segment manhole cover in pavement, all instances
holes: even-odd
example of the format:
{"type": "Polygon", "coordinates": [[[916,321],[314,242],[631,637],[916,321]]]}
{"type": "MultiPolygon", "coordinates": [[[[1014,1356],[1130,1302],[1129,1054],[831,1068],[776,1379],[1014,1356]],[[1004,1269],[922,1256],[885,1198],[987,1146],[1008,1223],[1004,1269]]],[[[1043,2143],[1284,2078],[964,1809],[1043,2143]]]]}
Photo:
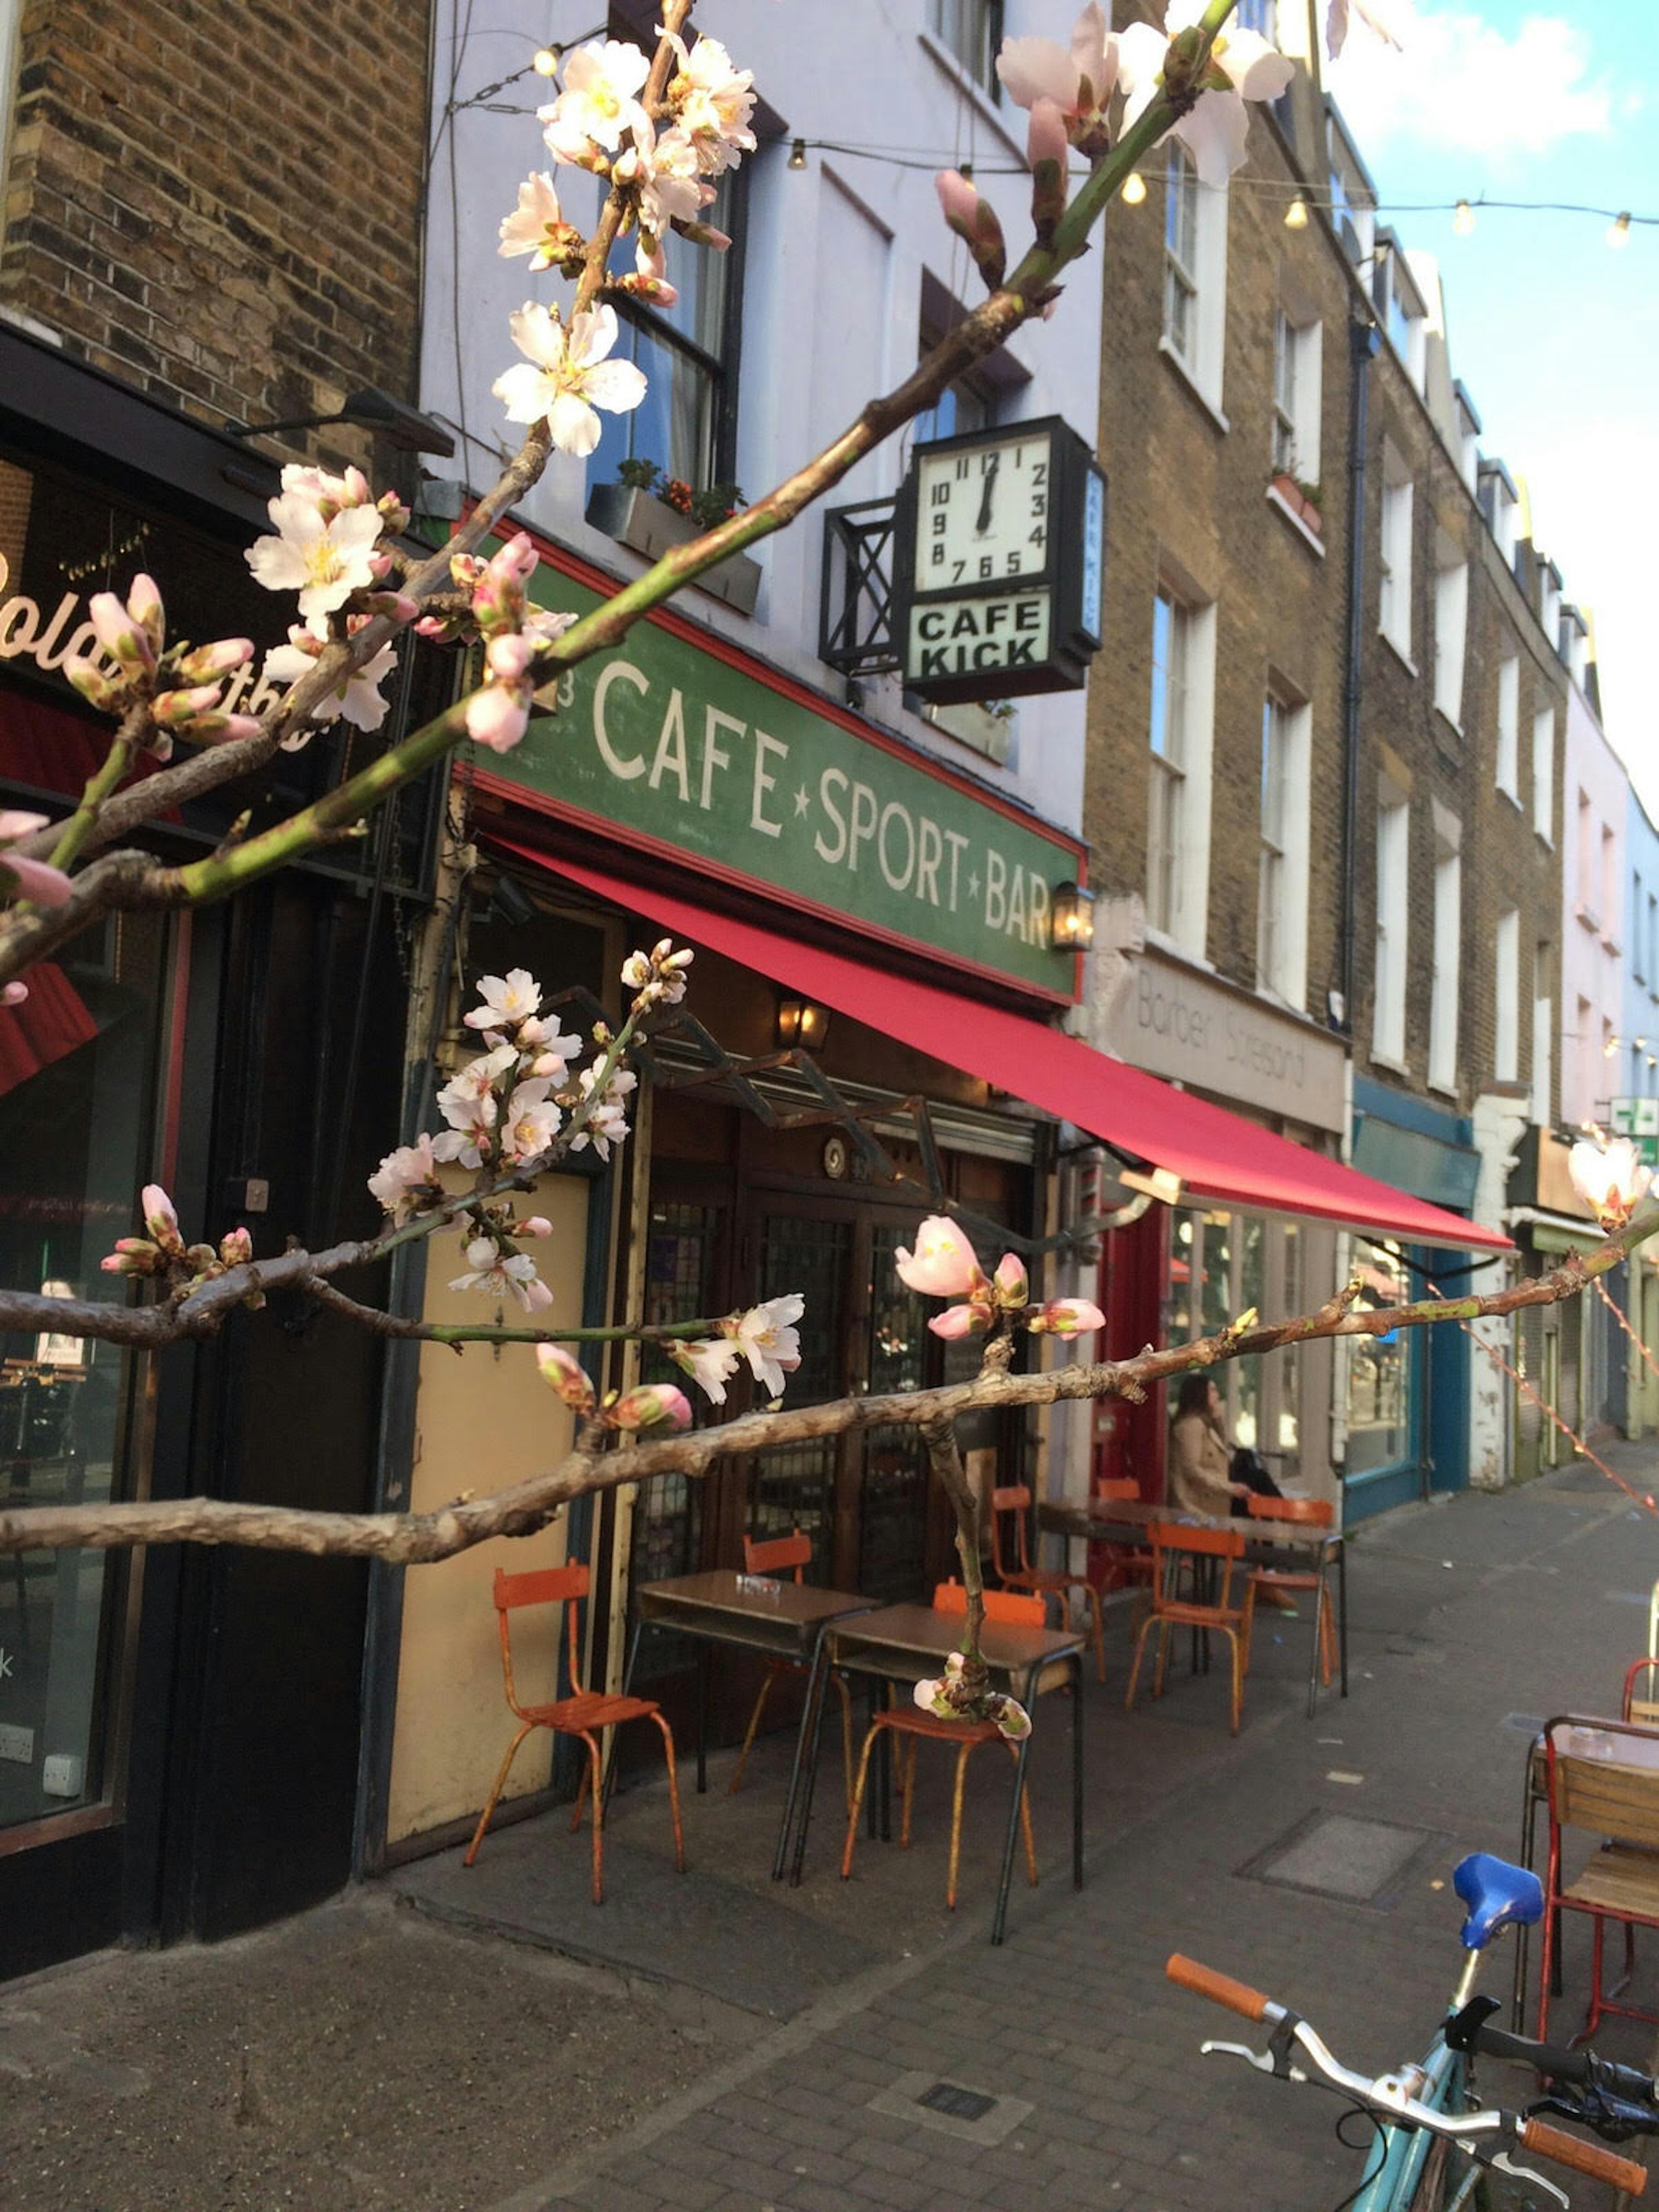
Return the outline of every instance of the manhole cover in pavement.
{"type": "Polygon", "coordinates": [[[1397,1887],[1415,1858],[1443,1840],[1435,1832],[1322,1810],[1309,1815],[1267,1850],[1237,1870],[1244,1877],[1358,1904],[1379,1905],[1390,1901],[1387,1893],[1397,1887]]]}
{"type": "Polygon", "coordinates": [[[1500,1724],[1504,1729],[1534,1737],[1540,1734],[1545,1727],[1545,1716],[1518,1712],[1512,1712],[1504,1716],[1500,1724]]]}
{"type": "Polygon", "coordinates": [[[994,2108],[996,2098],[948,2081],[939,2081],[921,2094],[915,2101],[927,2109],[968,2121],[979,2120],[994,2108]]]}

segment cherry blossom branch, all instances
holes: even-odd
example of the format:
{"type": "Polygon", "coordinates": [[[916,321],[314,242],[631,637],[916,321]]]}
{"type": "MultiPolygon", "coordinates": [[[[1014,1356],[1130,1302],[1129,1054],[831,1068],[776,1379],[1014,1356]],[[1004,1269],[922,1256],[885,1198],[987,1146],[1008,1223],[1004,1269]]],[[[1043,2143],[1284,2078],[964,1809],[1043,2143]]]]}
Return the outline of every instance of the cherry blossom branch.
{"type": "MultiPolygon", "coordinates": [[[[870,401],[841,436],[751,507],[672,551],[544,649],[540,668],[560,672],[620,641],[637,620],[726,557],[785,526],[841,480],[869,452],[931,404],[964,372],[1053,301],[1057,277],[1087,246],[1089,232],[1138,162],[1194,104],[1213,37],[1231,11],[1234,0],[1213,0],[1186,43],[1184,67],[1091,170],[1045,241],[1033,245],[1013,273],[936,345],[912,374],[887,395],[870,401]]],[[[68,903],[48,918],[18,909],[0,916],[0,983],[9,979],[112,907],[204,902],[228,894],[325,842],[351,833],[375,806],[464,741],[467,701],[379,757],[356,777],[248,842],[172,872],[152,861],[100,876],[85,871],[68,903]]],[[[216,745],[115,797],[97,801],[77,843],[93,853],[142,823],[270,761],[283,739],[402,627],[395,617],[380,613],[348,641],[335,641],[265,719],[258,736],[216,745]]],[[[542,474],[551,445],[546,422],[533,425],[520,453],[444,547],[408,573],[403,592],[421,605],[451,586],[451,558],[476,546],[542,474]]],[[[585,264],[576,307],[592,297],[622,222],[625,197],[613,183],[585,264]]],[[[659,40],[644,95],[659,104],[673,52],[666,35],[659,40]]],[[[692,0],[671,0],[664,18],[665,33],[684,27],[692,0]]]]}
{"type": "MultiPolygon", "coordinates": [[[[1558,1270],[1498,1292],[1364,1311],[1352,1310],[1359,1286],[1351,1284],[1313,1312],[1273,1324],[1236,1325],[1191,1344],[1146,1351],[1127,1361],[1083,1364],[1037,1373],[983,1371],[974,1381],[926,1390],[750,1413],[721,1425],[606,1450],[580,1444],[556,1468],[484,1498],[459,1500],[434,1513],[345,1515],[198,1498],[117,1504],[28,1508],[0,1514],[0,1554],[46,1547],[116,1547],[158,1542],[234,1543],[317,1553],[371,1556],[399,1565],[437,1561],[493,1536],[533,1534],[574,1498],[627,1482],[652,1480],[670,1474],[700,1478],[717,1460],[887,1425],[940,1429],[975,1408],[1035,1406],[1113,1395],[1139,1402],[1158,1382],[1197,1369],[1304,1342],[1347,1336],[1384,1336],[1397,1328],[1494,1317],[1573,1297],[1659,1229],[1659,1209],[1648,1208],[1587,1257],[1571,1254],[1558,1270]]],[[[34,1301],[37,1319],[75,1322],[74,1302],[34,1301]]],[[[234,1270],[197,1295],[209,1300],[242,1271],[234,1270]]],[[[289,1255],[314,1268],[331,1255],[289,1255]]],[[[112,1318],[131,1322],[148,1316],[118,1313],[112,1318]]],[[[6,1322],[8,1301],[0,1299],[0,1322],[6,1322]]]]}

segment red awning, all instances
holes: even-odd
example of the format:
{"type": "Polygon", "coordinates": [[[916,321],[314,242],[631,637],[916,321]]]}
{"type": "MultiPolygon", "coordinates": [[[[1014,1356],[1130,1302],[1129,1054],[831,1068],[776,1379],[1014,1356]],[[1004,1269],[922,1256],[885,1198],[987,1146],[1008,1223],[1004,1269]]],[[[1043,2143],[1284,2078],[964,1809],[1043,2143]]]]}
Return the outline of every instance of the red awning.
{"type": "Polygon", "coordinates": [[[1036,1021],[781,935],[770,927],[729,916],[572,861],[498,839],[507,850],[650,920],[673,936],[705,945],[811,1000],[1089,1131],[1109,1145],[1180,1176],[1188,1192],[1199,1199],[1336,1223],[1413,1243],[1455,1249],[1511,1249],[1512,1240],[1370,1178],[1036,1021]]]}
{"type": "Polygon", "coordinates": [[[7,1093],[97,1036],[97,1025],[77,991],[55,962],[41,961],[25,971],[29,996],[14,1006],[0,1008],[0,1097],[7,1093]]]}

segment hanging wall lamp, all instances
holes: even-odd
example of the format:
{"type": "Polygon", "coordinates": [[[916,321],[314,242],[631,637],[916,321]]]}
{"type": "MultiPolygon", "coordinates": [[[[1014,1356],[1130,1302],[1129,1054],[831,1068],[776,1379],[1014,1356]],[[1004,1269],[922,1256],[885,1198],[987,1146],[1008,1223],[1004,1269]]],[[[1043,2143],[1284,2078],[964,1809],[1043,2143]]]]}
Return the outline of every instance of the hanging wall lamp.
{"type": "Polygon", "coordinates": [[[1056,949],[1085,948],[1093,943],[1095,894],[1075,883],[1068,882],[1055,887],[1051,912],[1051,945],[1056,949]]]}
{"type": "Polygon", "coordinates": [[[814,1002],[791,995],[779,1000],[776,1019],[776,1036],[779,1047],[786,1050],[796,1047],[814,1051],[821,1049],[826,1039],[830,1018],[828,1010],[814,1002]]]}

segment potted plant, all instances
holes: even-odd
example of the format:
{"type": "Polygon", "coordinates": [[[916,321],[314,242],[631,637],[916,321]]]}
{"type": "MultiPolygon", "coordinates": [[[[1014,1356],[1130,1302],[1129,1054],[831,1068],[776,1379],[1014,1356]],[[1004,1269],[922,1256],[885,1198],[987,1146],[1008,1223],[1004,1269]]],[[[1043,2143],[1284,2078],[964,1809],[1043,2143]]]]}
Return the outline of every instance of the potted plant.
{"type": "MultiPolygon", "coordinates": [[[[738,485],[725,481],[696,491],[688,483],[668,476],[653,460],[634,458],[618,465],[617,482],[593,488],[585,513],[587,523],[651,561],[720,523],[746,503],[738,485]]],[[[754,611],[761,574],[760,564],[745,554],[737,552],[695,580],[697,587],[746,615],[754,611]]]]}
{"type": "Polygon", "coordinates": [[[1271,482],[1271,489],[1283,505],[1316,537],[1322,533],[1322,518],[1319,502],[1320,489],[1318,484],[1297,479],[1286,471],[1275,471],[1271,482]]]}

